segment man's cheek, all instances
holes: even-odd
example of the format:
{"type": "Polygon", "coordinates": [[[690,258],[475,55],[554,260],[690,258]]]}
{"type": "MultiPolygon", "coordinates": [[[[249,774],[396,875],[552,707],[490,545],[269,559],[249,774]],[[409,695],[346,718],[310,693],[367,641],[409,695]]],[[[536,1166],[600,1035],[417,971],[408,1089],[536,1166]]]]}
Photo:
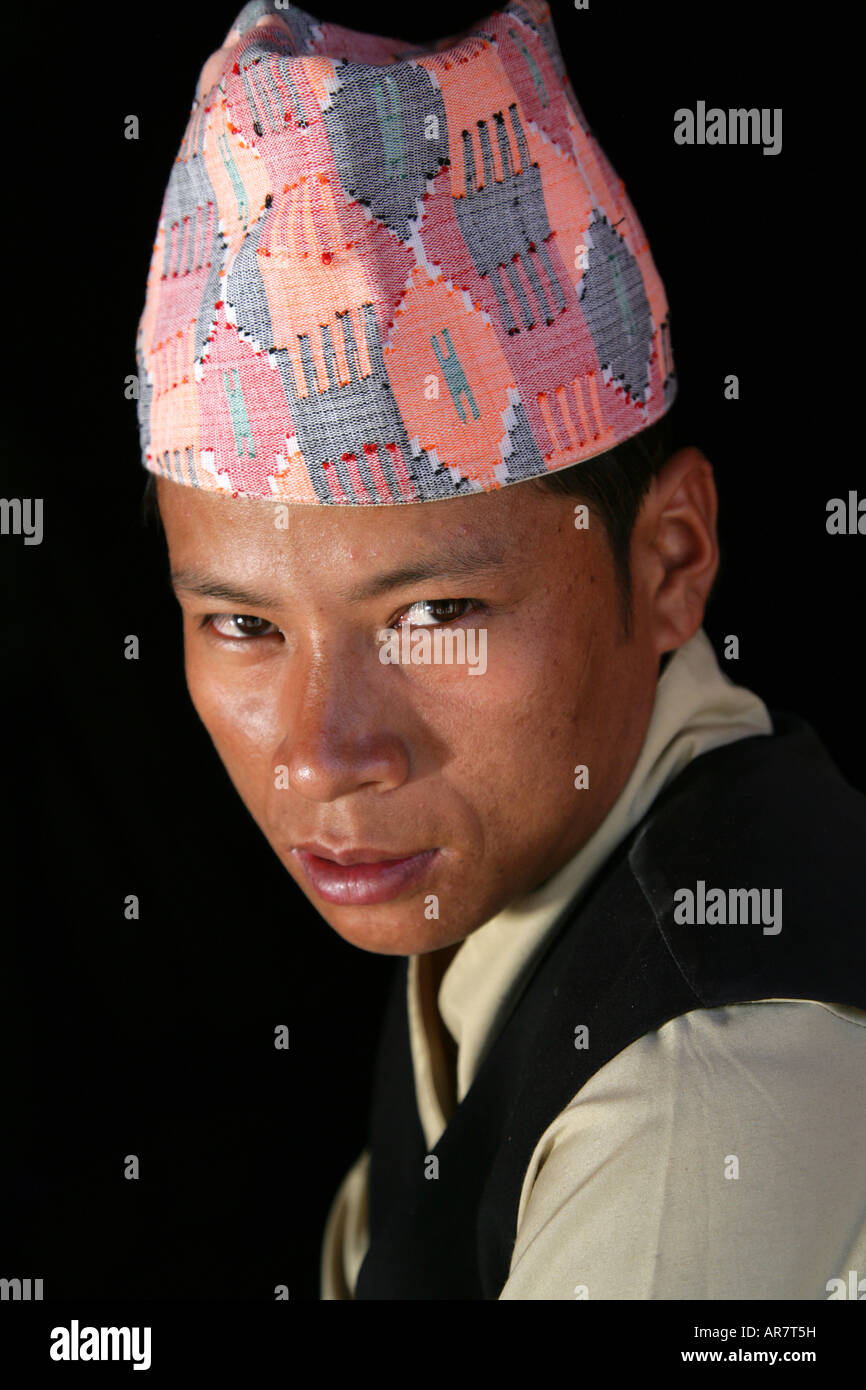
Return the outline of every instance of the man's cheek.
{"type": "Polygon", "coordinates": [[[187,685],[190,697],[197,714],[216,745],[220,747],[227,735],[232,733],[235,724],[228,712],[225,694],[218,685],[207,679],[201,671],[187,668],[187,685]]]}
{"type": "Polygon", "coordinates": [[[276,702],[271,697],[266,687],[250,688],[250,682],[236,680],[230,681],[200,663],[187,663],[187,683],[190,696],[197,713],[213,739],[219,746],[235,744],[244,745],[247,750],[254,748],[276,750],[282,739],[276,702]]]}

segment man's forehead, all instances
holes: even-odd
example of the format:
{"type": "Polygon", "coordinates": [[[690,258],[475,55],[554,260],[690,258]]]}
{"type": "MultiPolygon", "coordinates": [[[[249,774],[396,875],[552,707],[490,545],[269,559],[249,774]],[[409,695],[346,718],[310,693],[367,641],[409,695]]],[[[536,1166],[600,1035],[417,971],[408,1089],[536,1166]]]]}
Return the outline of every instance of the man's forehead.
{"type": "Polygon", "coordinates": [[[487,578],[537,567],[550,553],[549,542],[557,526],[554,500],[524,489],[433,504],[390,508],[319,508],[228,498],[182,488],[160,480],[160,489],[171,490],[165,518],[171,556],[173,582],[177,590],[236,601],[255,599],[257,606],[274,606],[293,578],[313,577],[344,602],[361,602],[398,588],[435,579],[487,578]]]}
{"type": "Polygon", "coordinates": [[[380,563],[417,554],[440,558],[462,568],[475,557],[486,565],[525,553],[527,539],[538,530],[540,513],[548,530],[554,520],[550,508],[539,506],[541,500],[532,489],[512,488],[493,495],[478,495],[436,503],[386,507],[315,507],[230,497],[189,489],[159,477],[157,484],[160,506],[171,546],[190,551],[209,549],[278,555],[327,553],[345,563],[380,563]]]}

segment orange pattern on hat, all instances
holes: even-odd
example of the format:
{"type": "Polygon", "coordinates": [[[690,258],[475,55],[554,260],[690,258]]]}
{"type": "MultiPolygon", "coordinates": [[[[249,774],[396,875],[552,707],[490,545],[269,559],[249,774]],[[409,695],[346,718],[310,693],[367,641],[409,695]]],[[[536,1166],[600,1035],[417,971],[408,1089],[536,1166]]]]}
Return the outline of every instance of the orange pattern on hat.
{"type": "Polygon", "coordinates": [[[414,270],[409,290],[395,313],[394,328],[383,352],[389,379],[410,439],[417,439],[423,449],[435,449],[440,458],[466,476],[495,486],[495,470],[502,464],[501,443],[507,432],[503,417],[509,408],[509,387],[514,388],[513,376],[489,319],[466,302],[469,297],[440,277],[434,280],[419,267],[414,270]]]}
{"type": "Polygon", "coordinates": [[[154,426],[150,447],[158,458],[169,452],[173,464],[175,451],[179,454],[182,474],[187,477],[186,450],[192,447],[194,459],[198,459],[201,446],[199,392],[195,382],[196,326],[194,318],[184,332],[178,330],[163,341],[151,344],[154,399],[154,426]]]}
{"type": "MultiPolygon", "coordinates": [[[[327,388],[328,378],[321,342],[320,325],[333,324],[337,316],[349,312],[363,376],[369,375],[370,370],[360,306],[374,302],[373,288],[359,255],[346,240],[339,221],[329,180],[323,175],[303,176],[294,184],[287,186],[278,194],[257,248],[273,329],[274,345],[287,348],[300,395],[307,395],[298,337],[308,335],[320,391],[327,388]]],[[[332,333],[339,382],[344,384],[351,379],[340,333],[332,333]]]]}
{"type": "MultiPolygon", "coordinates": [[[[471,144],[478,186],[484,184],[483,153],[478,132],[478,121],[482,116],[492,126],[494,112],[502,112],[520,101],[499,60],[496,51],[487,41],[474,40],[471,52],[456,62],[442,55],[425,55],[418,63],[434,73],[440,87],[447,117],[451,155],[450,179],[452,196],[464,198],[466,190],[463,130],[467,131],[471,144]]],[[[495,179],[502,180],[504,176],[497,142],[491,129],[491,146],[495,179]]],[[[520,153],[512,138],[510,142],[512,160],[517,171],[522,167],[520,153]]]]}

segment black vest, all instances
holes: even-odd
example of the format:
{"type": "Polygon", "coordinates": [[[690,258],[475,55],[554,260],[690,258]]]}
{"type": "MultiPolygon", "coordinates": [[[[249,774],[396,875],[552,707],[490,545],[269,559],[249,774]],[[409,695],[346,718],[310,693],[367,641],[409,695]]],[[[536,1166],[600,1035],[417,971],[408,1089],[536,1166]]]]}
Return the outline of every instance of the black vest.
{"type": "Polygon", "coordinates": [[[595,1072],[641,1036],[690,1011],[775,996],[866,1007],[866,798],[846,783],[812,729],[796,715],[773,714],[775,735],[750,737],[699,756],[660,794],[645,816],[599,871],[576,908],[568,908],[542,949],[472,1083],[433,1150],[439,1161],[438,1179],[424,1177],[427,1151],[415,1098],[406,998],[407,960],[400,960],[383,1026],[373,1090],[370,1129],[369,1248],[354,1291],[358,1299],[497,1299],[508,1277],[522,1184],[532,1153],[543,1132],[595,1072]],[[677,889],[695,889],[699,879],[711,888],[782,889],[782,930],[772,935],[751,921],[725,925],[675,923],[677,889]],[[575,1048],[575,1027],[588,1026],[589,1047],[575,1048]]]}

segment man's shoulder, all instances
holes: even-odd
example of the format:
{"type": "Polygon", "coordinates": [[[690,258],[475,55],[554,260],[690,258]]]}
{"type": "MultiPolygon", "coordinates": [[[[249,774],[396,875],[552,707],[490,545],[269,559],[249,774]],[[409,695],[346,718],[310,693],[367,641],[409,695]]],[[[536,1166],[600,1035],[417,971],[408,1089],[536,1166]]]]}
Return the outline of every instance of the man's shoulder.
{"type": "Polygon", "coordinates": [[[794,823],[805,831],[829,820],[850,828],[852,837],[866,825],[866,795],[849,784],[814,729],[800,715],[772,710],[773,733],[738,739],[696,756],[655,801],[643,823],[645,831],[659,837],[669,823],[686,815],[695,818],[696,829],[709,821],[742,839],[745,830],[761,827],[769,836],[773,824],[794,823]]]}
{"type": "Polygon", "coordinates": [[[547,1128],[600,1070],[636,1042],[682,1016],[760,1000],[815,1001],[866,1008],[864,798],[846,783],[813,730],[797,716],[775,716],[774,733],[741,740],[697,756],[665,790],[584,891],[569,907],[476,1078],[482,1098],[507,1096],[505,1135],[485,1190],[485,1214],[490,1226],[491,1283],[511,1254],[512,1225],[532,1153],[547,1128]]]}
{"type": "Polygon", "coordinates": [[[750,737],[698,756],[663,793],[632,837],[627,854],[629,869],[651,909],[665,944],[699,997],[725,1003],[729,990],[751,989],[751,997],[802,990],[812,979],[812,996],[862,1007],[866,1001],[866,936],[862,929],[866,908],[866,797],[847,782],[813,729],[798,715],[774,713],[774,735],[750,737]]]}

